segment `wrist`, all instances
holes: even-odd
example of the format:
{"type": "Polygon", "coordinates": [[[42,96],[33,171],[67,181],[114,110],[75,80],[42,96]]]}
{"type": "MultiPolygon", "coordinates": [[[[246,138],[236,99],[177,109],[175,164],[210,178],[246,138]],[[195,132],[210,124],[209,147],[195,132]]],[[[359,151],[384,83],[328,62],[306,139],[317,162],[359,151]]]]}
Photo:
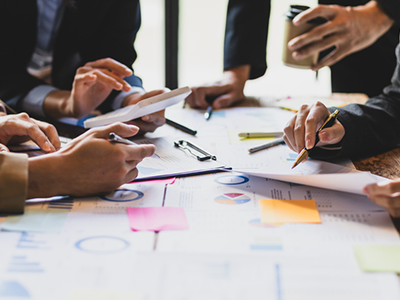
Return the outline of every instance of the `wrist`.
{"type": "Polygon", "coordinates": [[[362,11],[367,13],[368,15],[368,19],[373,20],[374,20],[374,24],[387,30],[394,24],[394,20],[383,10],[378,1],[372,0],[370,1],[364,5],[359,6],[355,7],[354,8],[355,11],[362,11]]]}
{"type": "Polygon", "coordinates": [[[29,168],[28,175],[28,191],[27,198],[48,197],[66,194],[65,183],[60,176],[63,172],[62,166],[60,163],[60,157],[58,153],[56,154],[49,154],[31,158],[29,158],[28,164],[29,168]]]}
{"type": "Polygon", "coordinates": [[[230,69],[224,71],[224,78],[234,82],[239,83],[243,86],[244,86],[246,81],[249,79],[250,71],[250,65],[243,65],[230,69]]]}

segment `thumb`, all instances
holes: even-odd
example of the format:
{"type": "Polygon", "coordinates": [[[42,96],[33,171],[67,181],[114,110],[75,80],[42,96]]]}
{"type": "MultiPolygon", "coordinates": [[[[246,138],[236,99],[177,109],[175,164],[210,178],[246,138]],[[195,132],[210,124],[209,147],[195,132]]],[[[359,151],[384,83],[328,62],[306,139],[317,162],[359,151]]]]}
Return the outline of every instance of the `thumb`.
{"type": "Polygon", "coordinates": [[[4,145],[0,143],[0,152],[9,152],[9,149],[4,145]]]}
{"type": "Polygon", "coordinates": [[[233,96],[229,94],[225,94],[217,98],[213,103],[213,107],[217,109],[220,108],[230,107],[234,101],[233,96]]]}
{"type": "Polygon", "coordinates": [[[343,125],[338,122],[331,127],[323,129],[319,134],[319,137],[320,141],[326,144],[335,144],[339,142],[343,139],[345,132],[343,125]]]}

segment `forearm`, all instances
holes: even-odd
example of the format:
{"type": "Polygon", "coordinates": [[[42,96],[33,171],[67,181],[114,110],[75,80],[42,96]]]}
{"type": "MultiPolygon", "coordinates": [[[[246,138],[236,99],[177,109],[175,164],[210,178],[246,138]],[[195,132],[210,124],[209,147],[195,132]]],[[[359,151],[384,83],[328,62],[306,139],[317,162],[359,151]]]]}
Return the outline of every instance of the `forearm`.
{"type": "Polygon", "coordinates": [[[58,90],[54,90],[48,94],[44,100],[43,106],[43,110],[46,115],[56,119],[66,117],[73,117],[72,111],[68,104],[68,100],[71,94],[69,91],[58,90]]]}
{"type": "Polygon", "coordinates": [[[27,196],[28,176],[28,158],[26,154],[4,153],[0,153],[0,189],[1,193],[0,198],[0,213],[5,214],[20,214],[24,212],[25,201],[27,196]]]}

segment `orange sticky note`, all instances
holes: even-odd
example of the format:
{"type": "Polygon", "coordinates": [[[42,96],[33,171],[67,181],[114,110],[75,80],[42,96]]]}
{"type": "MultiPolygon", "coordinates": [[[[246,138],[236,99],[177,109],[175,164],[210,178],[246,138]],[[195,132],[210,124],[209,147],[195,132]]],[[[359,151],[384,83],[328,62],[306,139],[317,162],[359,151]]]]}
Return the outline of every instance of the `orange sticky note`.
{"type": "Polygon", "coordinates": [[[276,223],[321,223],[321,219],[314,200],[287,200],[265,199],[259,200],[261,212],[261,219],[262,223],[267,223],[271,224],[276,223]]]}

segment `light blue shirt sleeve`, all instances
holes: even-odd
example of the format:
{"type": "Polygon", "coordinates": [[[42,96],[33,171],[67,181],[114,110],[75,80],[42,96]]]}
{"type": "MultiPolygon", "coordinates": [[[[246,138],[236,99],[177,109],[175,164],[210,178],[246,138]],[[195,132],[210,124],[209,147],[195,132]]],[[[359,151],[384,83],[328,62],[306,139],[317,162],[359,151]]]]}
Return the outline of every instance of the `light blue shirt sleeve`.
{"type": "Polygon", "coordinates": [[[113,110],[115,110],[121,108],[123,100],[125,99],[125,97],[131,94],[139,93],[140,92],[144,92],[144,89],[140,87],[137,87],[133,86],[129,92],[121,92],[115,97],[111,106],[113,110]]]}
{"type": "Polygon", "coordinates": [[[44,100],[48,94],[49,93],[54,90],[58,90],[57,88],[47,85],[39,85],[30,91],[25,97],[22,101],[22,110],[26,112],[32,116],[40,117],[44,117],[46,116],[44,112],[43,107],[44,100]]]}

